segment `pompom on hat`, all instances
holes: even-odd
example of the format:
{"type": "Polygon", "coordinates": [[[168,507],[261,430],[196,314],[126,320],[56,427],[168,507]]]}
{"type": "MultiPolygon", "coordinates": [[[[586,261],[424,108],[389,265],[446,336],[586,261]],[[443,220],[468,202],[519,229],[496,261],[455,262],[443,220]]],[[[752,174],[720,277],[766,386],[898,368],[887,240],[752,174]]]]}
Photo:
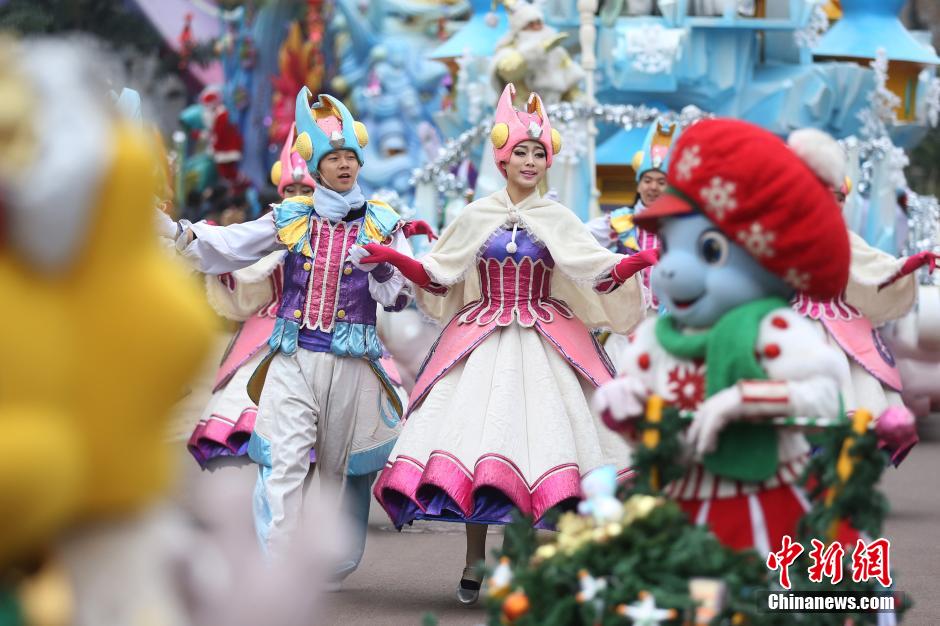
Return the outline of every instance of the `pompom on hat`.
{"type": "Polygon", "coordinates": [[[744,248],[766,269],[780,277],[796,290],[821,300],[840,296],[849,278],[850,251],[847,229],[839,207],[835,201],[828,182],[778,137],[755,125],[737,119],[702,120],[685,130],[674,146],[668,173],[669,188],[654,204],[634,219],[639,226],[655,232],[661,218],[685,215],[698,211],[706,216],[730,239],[744,248]]]}
{"type": "Polygon", "coordinates": [[[531,140],[541,143],[546,151],[547,168],[551,166],[554,155],[561,150],[561,136],[551,125],[541,99],[537,93],[530,94],[525,110],[516,110],[512,103],[516,92],[514,84],[510,83],[505,86],[496,108],[494,123],[490,138],[494,149],[494,156],[498,167],[503,176],[507,176],[504,163],[509,160],[513,148],[521,142],[531,140]]]}
{"type": "Polygon", "coordinates": [[[310,173],[306,162],[300,154],[293,150],[295,139],[296,125],[292,124],[282,149],[279,161],[275,162],[271,170],[271,178],[272,184],[277,185],[278,193],[283,197],[285,188],[292,184],[299,184],[314,188],[316,184],[310,173]]]}

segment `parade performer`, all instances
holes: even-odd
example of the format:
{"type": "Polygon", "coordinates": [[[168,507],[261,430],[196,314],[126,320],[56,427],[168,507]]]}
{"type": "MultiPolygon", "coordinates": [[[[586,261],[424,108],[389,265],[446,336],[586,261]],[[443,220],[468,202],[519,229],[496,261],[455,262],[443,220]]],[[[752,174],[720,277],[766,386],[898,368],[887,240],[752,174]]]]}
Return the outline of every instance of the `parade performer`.
{"type": "Polygon", "coordinates": [[[595,407],[612,427],[629,433],[631,420],[642,416],[648,396],[655,393],[693,419],[685,440],[689,461],[683,477],[665,486],[665,493],[678,501],[693,522],[707,525],[724,544],[736,549],[753,547],[764,554],[779,546],[784,535],[795,535],[797,521],[809,507],[797,483],[807,462],[809,447],[800,430],[772,425],[773,418],[801,417],[800,424],[843,419],[839,390],[849,375],[842,352],[828,342],[810,322],[789,307],[787,301],[797,290],[824,301],[840,296],[848,280],[850,253],[847,230],[840,211],[826,183],[780,139],[752,124],[733,120],[705,120],[687,129],[676,144],[665,194],[637,218],[638,225],[660,235],[664,251],[652,274],[657,292],[670,314],[644,321],[633,336],[626,365],[619,378],[601,388],[595,396],[595,407]]]}
{"type": "Polygon", "coordinates": [[[629,449],[593,418],[587,400],[596,386],[611,379],[612,368],[586,327],[604,326],[627,333],[643,315],[639,281],[631,276],[630,259],[601,248],[566,207],[540,196],[536,188],[560,148],[561,138],[552,128],[538,94],[532,94],[525,110],[514,110],[512,84],[500,96],[491,137],[496,161],[506,181],[506,188],[466,206],[427,255],[416,261],[386,246],[369,244],[367,262],[391,262],[421,289],[416,299],[423,311],[446,326],[427,359],[412,392],[407,423],[375,487],[374,494],[398,528],[418,518],[468,522],[467,560],[457,594],[461,603],[476,601],[482,575],[473,567],[484,558],[486,524],[507,522],[516,508],[540,526],[549,509],[574,503],[581,494],[580,477],[610,463],[623,475],[629,463],[629,449]]]}
{"type": "MultiPolygon", "coordinates": [[[[635,218],[658,199],[666,188],[666,173],[668,169],[670,149],[680,134],[678,125],[659,118],[651,126],[641,149],[635,153],[632,162],[637,184],[637,198],[633,206],[622,207],[588,222],[589,229],[600,244],[623,254],[639,254],[653,263],[658,255],[659,242],[656,235],[635,225],[635,218]]],[[[651,314],[656,314],[658,302],[650,286],[651,268],[642,271],[644,299],[651,314]]]]}
{"type": "MultiPolygon", "coordinates": [[[[212,397],[188,441],[188,448],[201,467],[206,467],[214,458],[247,455],[248,441],[254,426],[258,406],[248,397],[247,382],[267,352],[265,348],[274,328],[284,283],[283,266],[286,252],[278,249],[251,266],[230,273],[206,276],[206,290],[209,302],[220,316],[243,323],[227,350],[213,382],[212,397]]],[[[295,139],[295,125],[292,124],[278,160],[272,167],[271,179],[282,199],[298,196],[312,197],[316,185],[302,157],[292,149],[295,139]]]]}
{"type": "Polygon", "coordinates": [[[177,247],[205,273],[223,273],[249,266],[274,250],[286,248],[284,284],[269,345],[271,349],[249,381],[249,397],[260,400],[255,424],[248,446],[249,456],[261,466],[256,497],[257,527],[262,543],[275,554],[284,554],[291,536],[302,521],[303,489],[314,449],[322,485],[342,487],[346,473],[366,474],[382,465],[398,433],[401,403],[379,362],[383,352],[375,331],[376,307],[399,309],[408,304],[410,287],[400,273],[388,264],[363,263],[365,242],[382,242],[411,257],[401,218],[387,204],[365,200],[356,182],[368,133],[339,100],[322,94],[311,108],[306,86],[297,95],[296,124],[298,135],[293,148],[317,174],[313,198],[301,196],[287,199],[256,221],[221,228],[183,222],[177,247]]]}
{"type": "MultiPolygon", "coordinates": [[[[644,262],[651,266],[658,257],[659,242],[656,235],[636,226],[634,218],[659,198],[666,186],[666,173],[668,168],[670,149],[680,131],[677,123],[670,123],[659,117],[650,127],[641,149],[634,154],[632,165],[636,174],[637,198],[633,206],[621,207],[589,221],[588,228],[598,243],[621,254],[634,255],[637,262],[644,262]]],[[[616,371],[621,370],[629,344],[625,335],[603,332],[597,337],[607,352],[616,371]]],[[[647,316],[655,316],[658,312],[659,304],[650,285],[651,267],[646,267],[642,272],[642,287],[647,316]]]]}
{"type": "MultiPolygon", "coordinates": [[[[897,258],[871,246],[856,233],[849,232],[851,257],[848,283],[845,290],[835,298],[822,300],[800,292],[792,301],[793,308],[820,326],[830,344],[842,353],[850,376],[840,391],[848,416],[860,407],[873,413],[884,446],[889,449],[894,463],[898,464],[918,441],[914,415],[904,404],[901,396],[902,380],[893,354],[878,330],[882,325],[905,316],[916,303],[917,285],[913,272],[924,266],[935,267],[937,256],[930,252],[923,252],[907,257],[897,258]]],[[[851,189],[851,181],[845,176],[845,156],[840,146],[827,135],[815,129],[802,129],[790,134],[787,145],[805,161],[809,162],[829,186],[840,207],[851,189]]]]}

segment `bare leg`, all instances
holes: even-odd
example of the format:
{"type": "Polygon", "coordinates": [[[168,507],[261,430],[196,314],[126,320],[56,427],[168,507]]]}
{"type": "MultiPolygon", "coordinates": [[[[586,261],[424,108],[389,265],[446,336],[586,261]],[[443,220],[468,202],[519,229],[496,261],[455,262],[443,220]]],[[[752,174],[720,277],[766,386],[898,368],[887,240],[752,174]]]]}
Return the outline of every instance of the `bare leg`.
{"type": "Polygon", "coordinates": [[[479,563],[485,559],[485,549],[487,525],[481,524],[466,524],[466,566],[463,571],[456,595],[459,602],[466,605],[474,604],[478,600],[482,579],[482,570],[478,567],[479,563]]]}
{"type": "Polygon", "coordinates": [[[488,526],[484,524],[466,524],[466,567],[475,567],[481,561],[485,560],[485,554],[486,538],[488,526]]]}

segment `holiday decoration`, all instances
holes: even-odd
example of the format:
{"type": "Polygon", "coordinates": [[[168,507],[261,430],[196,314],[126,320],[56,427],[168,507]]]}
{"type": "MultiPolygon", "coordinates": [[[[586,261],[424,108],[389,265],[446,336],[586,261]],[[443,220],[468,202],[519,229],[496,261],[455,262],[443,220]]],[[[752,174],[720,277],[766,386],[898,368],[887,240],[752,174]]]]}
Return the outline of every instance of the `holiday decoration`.
{"type": "Polygon", "coordinates": [[[664,622],[674,619],[678,612],[674,609],[661,609],[656,606],[654,597],[647,591],[641,591],[639,595],[639,602],[629,605],[619,605],[617,609],[617,613],[630,618],[636,626],[658,626],[664,622]]]}

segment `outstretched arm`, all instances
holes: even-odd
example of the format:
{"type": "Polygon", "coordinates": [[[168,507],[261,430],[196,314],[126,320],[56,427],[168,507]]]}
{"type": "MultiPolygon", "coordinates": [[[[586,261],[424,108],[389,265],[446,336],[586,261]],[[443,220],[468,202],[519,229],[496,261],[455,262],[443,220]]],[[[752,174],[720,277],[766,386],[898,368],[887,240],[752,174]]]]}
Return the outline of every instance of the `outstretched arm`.
{"type": "Polygon", "coordinates": [[[447,288],[433,282],[424,267],[419,261],[404,254],[388,246],[373,243],[363,246],[371,255],[360,260],[364,263],[388,263],[396,267],[403,276],[419,287],[436,295],[442,295],[447,292],[447,288]]]}
{"type": "Polygon", "coordinates": [[[208,274],[221,274],[247,267],[281,246],[277,241],[277,233],[272,212],[253,221],[225,226],[213,226],[204,222],[192,223],[185,220],[180,221],[182,232],[176,240],[176,246],[180,253],[201,272],[208,274]]]}
{"type": "Polygon", "coordinates": [[[603,277],[594,284],[595,291],[606,294],[611,292],[642,270],[655,265],[659,258],[659,247],[640,251],[632,255],[626,256],[618,262],[607,276],[603,277]]]}
{"type": "Polygon", "coordinates": [[[936,269],[937,263],[940,258],[937,254],[929,251],[923,251],[907,258],[897,273],[892,276],[886,281],[879,285],[879,290],[889,285],[923,267],[927,267],[930,274],[936,269]]]}

